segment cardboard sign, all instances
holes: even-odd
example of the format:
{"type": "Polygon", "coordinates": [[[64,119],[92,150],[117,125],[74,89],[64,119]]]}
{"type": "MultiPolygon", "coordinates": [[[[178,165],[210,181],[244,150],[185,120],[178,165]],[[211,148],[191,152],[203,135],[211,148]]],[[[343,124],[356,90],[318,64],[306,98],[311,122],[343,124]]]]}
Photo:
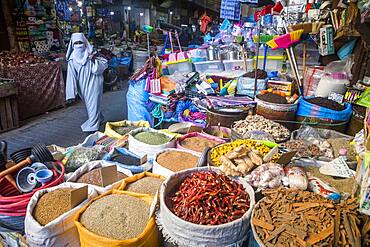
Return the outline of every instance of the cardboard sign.
{"type": "Polygon", "coordinates": [[[153,216],[156,210],[158,204],[159,198],[159,191],[158,189],[153,199],[151,206],[150,205],[149,219],[153,216]]]}
{"type": "Polygon", "coordinates": [[[297,152],[298,151],[289,151],[291,152],[284,153],[282,154],[276,163],[283,165],[283,166],[289,164],[297,152]]]}
{"type": "Polygon", "coordinates": [[[117,166],[115,165],[111,165],[113,166],[102,167],[100,170],[102,181],[102,187],[107,187],[105,186],[110,185],[116,182],[117,180],[117,166]]]}
{"type": "Polygon", "coordinates": [[[269,162],[273,157],[273,156],[279,152],[279,150],[278,146],[276,146],[270,150],[270,152],[263,157],[263,161],[265,162],[269,162]]]}
{"type": "Polygon", "coordinates": [[[88,187],[87,185],[73,190],[71,192],[70,203],[72,209],[88,198],[88,187]]]}
{"type": "Polygon", "coordinates": [[[348,166],[344,158],[342,157],[340,157],[335,159],[330,162],[328,162],[319,168],[320,173],[327,175],[338,177],[346,178],[350,178],[354,176],[355,175],[355,171],[351,170],[348,166]]]}

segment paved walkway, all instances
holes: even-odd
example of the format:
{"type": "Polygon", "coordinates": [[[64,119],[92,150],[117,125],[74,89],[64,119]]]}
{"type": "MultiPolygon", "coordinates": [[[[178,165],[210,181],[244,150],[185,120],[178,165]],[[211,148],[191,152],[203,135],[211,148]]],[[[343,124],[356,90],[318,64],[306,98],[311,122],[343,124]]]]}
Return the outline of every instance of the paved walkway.
{"type": "MultiPolygon", "coordinates": [[[[54,144],[65,147],[77,144],[83,141],[86,136],[86,134],[81,131],[80,125],[87,120],[87,114],[84,106],[80,101],[74,105],[39,116],[33,119],[25,125],[20,128],[0,134],[0,140],[6,140],[8,143],[8,154],[19,149],[32,146],[38,143],[43,143],[47,145],[54,144]]],[[[108,92],[103,95],[103,114],[106,121],[116,121],[128,118],[127,117],[126,95],[127,89],[120,91],[108,92]]]]}

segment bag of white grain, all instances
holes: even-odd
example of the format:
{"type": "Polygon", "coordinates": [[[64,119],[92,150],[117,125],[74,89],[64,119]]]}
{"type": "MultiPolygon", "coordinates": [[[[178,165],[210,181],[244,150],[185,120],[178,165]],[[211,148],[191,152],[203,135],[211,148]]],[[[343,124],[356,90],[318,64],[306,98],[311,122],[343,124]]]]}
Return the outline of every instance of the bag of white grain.
{"type": "Polygon", "coordinates": [[[175,147],[176,138],[172,135],[158,131],[154,129],[150,128],[139,128],[129,133],[128,143],[129,141],[129,150],[141,157],[147,155],[151,158],[156,153],[167,148],[175,147]]]}
{"type": "Polygon", "coordinates": [[[74,222],[78,229],[79,234],[82,247],[102,246],[119,247],[154,247],[159,246],[158,239],[158,230],[156,226],[154,216],[151,215],[151,206],[153,199],[150,195],[138,194],[126,191],[112,190],[92,200],[84,207],[78,211],[74,218],[74,222]]]}
{"type": "Polygon", "coordinates": [[[71,174],[66,175],[66,182],[80,183],[84,184],[88,184],[98,192],[98,194],[102,194],[114,188],[118,188],[124,178],[133,176],[130,170],[122,168],[118,165],[115,165],[109,162],[103,160],[99,160],[90,162],[84,165],[71,174]],[[115,178],[111,175],[116,173],[115,178]]]}
{"type": "Polygon", "coordinates": [[[80,243],[77,229],[73,222],[74,214],[87,203],[89,199],[98,196],[97,192],[92,187],[81,184],[69,183],[67,182],[54,187],[38,191],[32,197],[28,205],[25,221],[25,232],[28,246],[32,247],[35,246],[80,246],[80,243]]]}
{"type": "Polygon", "coordinates": [[[220,169],[212,167],[199,167],[178,172],[168,177],[161,187],[160,194],[160,209],[157,215],[157,224],[168,244],[175,244],[178,246],[207,246],[211,247],[226,246],[241,247],[247,239],[248,233],[250,226],[250,218],[255,202],[253,188],[242,179],[232,179],[222,174],[220,169]],[[197,196],[193,195],[192,191],[196,191],[197,196]]]}

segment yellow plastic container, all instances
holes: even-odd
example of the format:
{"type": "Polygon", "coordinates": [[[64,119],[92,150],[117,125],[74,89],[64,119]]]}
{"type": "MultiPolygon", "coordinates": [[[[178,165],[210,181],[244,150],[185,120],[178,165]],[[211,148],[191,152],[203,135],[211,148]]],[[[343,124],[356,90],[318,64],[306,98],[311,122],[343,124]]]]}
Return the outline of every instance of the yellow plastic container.
{"type": "Polygon", "coordinates": [[[81,224],[79,220],[81,216],[85,211],[94,201],[98,200],[103,197],[112,194],[123,194],[131,196],[142,199],[150,206],[152,202],[152,197],[148,195],[143,194],[139,194],[126,191],[116,190],[110,190],[104,194],[93,199],[88,204],[78,211],[74,219],[74,223],[77,227],[81,243],[81,247],[95,247],[100,246],[119,247],[154,247],[158,246],[158,229],[157,229],[154,217],[150,218],[144,230],[140,235],[135,238],[126,240],[119,240],[106,238],[93,233],[87,229],[81,224]]]}
{"type": "Polygon", "coordinates": [[[150,127],[150,126],[149,122],[145,121],[140,121],[134,122],[126,120],[122,120],[124,121],[112,122],[107,122],[105,128],[104,134],[108,135],[110,137],[117,138],[121,138],[124,136],[114,131],[114,127],[134,126],[143,127],[150,127]]]}
{"type": "Polygon", "coordinates": [[[162,179],[164,181],[166,178],[163,176],[149,172],[145,172],[147,171],[141,173],[134,175],[135,176],[125,178],[121,184],[118,189],[121,190],[125,190],[126,186],[129,184],[137,181],[144,177],[152,177],[162,179]]]}

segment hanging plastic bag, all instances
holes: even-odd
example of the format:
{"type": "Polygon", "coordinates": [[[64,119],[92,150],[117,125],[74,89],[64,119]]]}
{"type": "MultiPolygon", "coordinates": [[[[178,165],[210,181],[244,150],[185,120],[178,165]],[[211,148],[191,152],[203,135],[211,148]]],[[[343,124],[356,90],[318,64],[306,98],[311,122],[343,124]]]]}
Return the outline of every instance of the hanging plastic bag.
{"type": "Polygon", "coordinates": [[[148,121],[152,127],[153,124],[153,119],[150,114],[147,110],[144,104],[148,101],[149,97],[149,93],[144,90],[146,83],[146,79],[141,79],[141,80],[134,82],[136,81],[130,81],[129,84],[129,88],[127,94],[128,119],[128,120],[133,121],[148,121]]]}

